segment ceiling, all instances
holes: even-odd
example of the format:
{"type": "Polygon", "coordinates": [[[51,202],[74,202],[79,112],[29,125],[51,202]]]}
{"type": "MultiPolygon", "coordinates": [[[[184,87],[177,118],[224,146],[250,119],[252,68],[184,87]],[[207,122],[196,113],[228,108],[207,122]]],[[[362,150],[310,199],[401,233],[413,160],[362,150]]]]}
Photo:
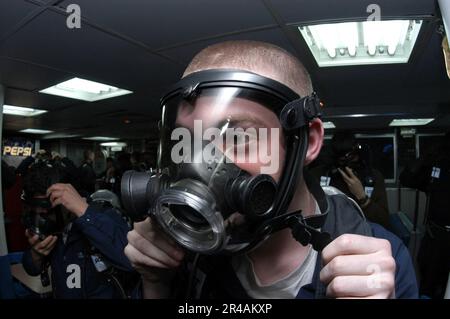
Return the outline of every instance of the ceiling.
{"type": "Polygon", "coordinates": [[[0,83],[5,86],[5,104],[33,107],[49,110],[46,114],[31,118],[5,115],[3,126],[9,135],[26,128],[50,129],[59,133],[128,138],[157,138],[157,123],[160,113],[158,100],[166,87],[177,80],[194,54],[207,45],[225,40],[236,39],[262,40],[281,46],[296,55],[310,71],[317,91],[325,104],[325,118],[334,121],[339,128],[372,129],[385,128],[393,117],[437,117],[430,127],[450,128],[450,81],[446,75],[441,45],[442,37],[437,31],[437,6],[434,0],[378,0],[384,17],[422,17],[426,19],[409,64],[324,68],[319,68],[296,28],[297,24],[321,20],[363,18],[367,16],[366,9],[373,0],[271,0],[81,0],[0,0],[0,83]],[[133,94],[96,102],[87,102],[37,93],[43,89],[75,76],[109,84],[133,91],[133,94]],[[66,28],[66,7],[72,3],[80,5],[82,21],[80,30],[66,28]],[[372,116],[355,119],[348,118],[347,114],[369,114],[372,116]]]}

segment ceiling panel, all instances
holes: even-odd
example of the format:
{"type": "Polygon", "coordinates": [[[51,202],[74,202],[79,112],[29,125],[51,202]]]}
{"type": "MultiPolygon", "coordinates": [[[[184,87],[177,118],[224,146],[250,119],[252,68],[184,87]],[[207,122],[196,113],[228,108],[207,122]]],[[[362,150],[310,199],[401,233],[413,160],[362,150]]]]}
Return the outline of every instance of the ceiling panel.
{"type": "Polygon", "coordinates": [[[56,96],[38,93],[15,89],[7,88],[5,94],[5,104],[17,106],[37,108],[51,111],[52,110],[60,109],[80,102],[74,100],[56,96]]]}
{"type": "MultiPolygon", "coordinates": [[[[9,56],[45,65],[72,73],[82,77],[131,90],[146,89],[153,86],[161,86],[169,83],[178,76],[180,69],[178,65],[160,57],[155,56],[144,50],[112,36],[84,25],[81,29],[70,29],[66,27],[66,20],[63,15],[50,11],[46,11],[28,24],[15,35],[0,46],[0,55],[9,56]]],[[[60,80],[64,80],[63,76],[60,80]]]]}
{"type": "MultiPolygon", "coordinates": [[[[81,15],[97,24],[136,39],[154,49],[173,45],[179,43],[184,43],[195,39],[214,36],[218,34],[267,25],[275,23],[260,0],[229,0],[225,1],[217,0],[171,0],[159,1],[137,0],[99,0],[95,1],[89,0],[77,0],[76,3],[80,5],[81,15]]],[[[65,8],[74,1],[67,0],[60,5],[65,8]]]]}
{"type": "Polygon", "coordinates": [[[17,25],[20,21],[34,10],[38,8],[37,6],[25,1],[19,0],[2,0],[0,3],[0,40],[17,25]]]}
{"type": "Polygon", "coordinates": [[[0,83],[2,83],[8,87],[17,88],[29,91],[37,91],[42,88],[61,79],[71,77],[71,75],[66,73],[41,66],[34,65],[23,61],[19,61],[0,56],[0,83]]]}
{"type": "Polygon", "coordinates": [[[396,1],[388,0],[379,1],[367,0],[338,0],[316,0],[312,1],[308,0],[269,0],[271,5],[284,21],[288,23],[306,22],[335,19],[352,18],[366,18],[371,14],[367,12],[367,7],[371,4],[379,4],[382,17],[429,15],[433,14],[435,10],[435,0],[394,0],[396,1]]]}

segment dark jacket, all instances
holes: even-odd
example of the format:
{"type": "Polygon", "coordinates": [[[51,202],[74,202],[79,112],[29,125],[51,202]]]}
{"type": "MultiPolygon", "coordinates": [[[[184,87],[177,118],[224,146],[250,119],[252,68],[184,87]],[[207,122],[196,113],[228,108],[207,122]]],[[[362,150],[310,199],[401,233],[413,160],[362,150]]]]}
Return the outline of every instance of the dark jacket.
{"type": "Polygon", "coordinates": [[[81,191],[90,195],[91,194],[95,192],[96,176],[95,172],[91,163],[85,162],[80,166],[79,171],[79,175],[80,191],[81,191]]]}
{"type": "Polygon", "coordinates": [[[450,215],[449,211],[450,203],[450,156],[442,156],[441,158],[437,157],[432,160],[417,160],[409,164],[402,172],[399,177],[402,184],[407,187],[415,188],[426,193],[428,197],[429,206],[427,208],[427,221],[433,223],[442,228],[450,227],[450,215]]]}
{"type": "MultiPolygon", "coordinates": [[[[129,229],[125,221],[113,210],[98,211],[90,205],[85,214],[73,221],[72,226],[68,234],[65,244],[60,235],[55,246],[49,257],[54,298],[121,298],[119,291],[106,274],[97,272],[89,252],[91,247],[95,247],[109,263],[121,271],[132,273],[133,269],[129,261],[124,254],[124,249],[127,243],[127,233],[129,229]],[[80,287],[74,287],[75,277],[78,270],[80,275],[80,287]]],[[[42,267],[35,267],[32,261],[30,249],[23,254],[23,265],[28,275],[37,276],[42,272],[42,267]]]]}

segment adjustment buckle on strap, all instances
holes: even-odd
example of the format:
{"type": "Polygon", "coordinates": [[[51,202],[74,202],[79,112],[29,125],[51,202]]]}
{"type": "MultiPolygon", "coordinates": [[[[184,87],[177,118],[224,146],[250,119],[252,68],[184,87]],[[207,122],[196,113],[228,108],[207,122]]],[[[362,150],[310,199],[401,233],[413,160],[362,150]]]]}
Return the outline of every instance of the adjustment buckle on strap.
{"type": "Polygon", "coordinates": [[[321,117],[322,115],[320,100],[315,92],[309,96],[308,96],[292,101],[285,105],[285,106],[281,112],[280,119],[282,125],[285,130],[293,130],[308,125],[311,120],[321,117]]]}
{"type": "Polygon", "coordinates": [[[311,244],[314,250],[321,252],[332,240],[332,239],[329,233],[320,231],[320,230],[315,228],[308,225],[308,221],[300,215],[301,216],[295,216],[290,219],[289,225],[292,231],[292,234],[295,239],[304,246],[311,244]]]}

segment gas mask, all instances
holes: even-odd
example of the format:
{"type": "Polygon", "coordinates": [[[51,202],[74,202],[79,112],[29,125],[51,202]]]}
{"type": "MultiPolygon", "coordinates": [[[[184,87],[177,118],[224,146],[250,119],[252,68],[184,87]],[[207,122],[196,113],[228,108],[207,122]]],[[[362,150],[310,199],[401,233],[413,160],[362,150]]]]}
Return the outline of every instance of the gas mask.
{"type": "Polygon", "coordinates": [[[302,218],[299,212],[287,213],[287,209],[297,186],[302,170],[307,147],[309,121],[320,115],[320,103],[315,95],[301,98],[289,88],[278,82],[253,73],[233,70],[208,70],[194,73],[185,77],[162,98],[162,120],[160,124],[161,135],[158,153],[158,173],[154,174],[129,171],[123,175],[121,187],[122,201],[127,212],[135,222],[151,216],[165,232],[179,244],[190,251],[206,254],[233,254],[245,252],[255,247],[274,232],[287,227],[293,222],[292,218],[302,218]]]}

